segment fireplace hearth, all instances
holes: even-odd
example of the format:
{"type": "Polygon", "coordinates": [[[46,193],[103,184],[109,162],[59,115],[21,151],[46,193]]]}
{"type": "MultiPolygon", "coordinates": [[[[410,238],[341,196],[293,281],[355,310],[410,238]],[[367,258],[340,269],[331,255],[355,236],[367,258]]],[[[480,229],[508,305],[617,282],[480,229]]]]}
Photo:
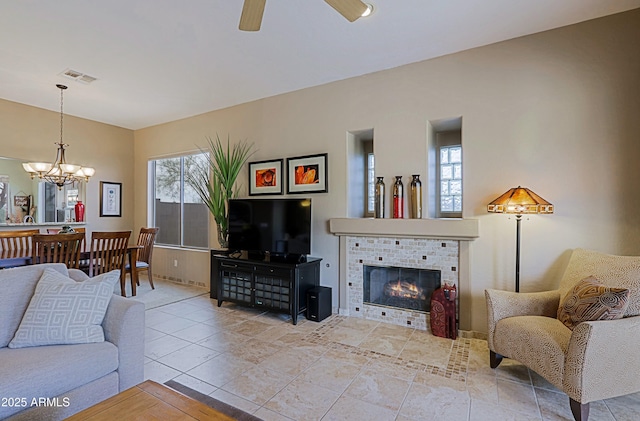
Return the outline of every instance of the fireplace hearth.
{"type": "Polygon", "coordinates": [[[363,303],[380,306],[396,308],[422,312],[428,312],[430,298],[433,291],[441,286],[441,272],[438,270],[396,267],[390,266],[377,266],[363,265],[363,303]]]}

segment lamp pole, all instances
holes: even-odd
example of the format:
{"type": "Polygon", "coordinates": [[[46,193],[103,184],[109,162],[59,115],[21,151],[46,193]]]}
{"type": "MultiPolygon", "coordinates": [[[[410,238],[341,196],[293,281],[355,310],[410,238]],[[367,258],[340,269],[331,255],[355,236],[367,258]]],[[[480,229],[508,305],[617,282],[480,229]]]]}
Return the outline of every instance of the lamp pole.
{"type": "Polygon", "coordinates": [[[520,248],[521,226],[521,221],[522,215],[517,213],[516,218],[517,227],[516,240],[516,255],[515,278],[515,292],[519,292],[520,280],[520,248]]]}

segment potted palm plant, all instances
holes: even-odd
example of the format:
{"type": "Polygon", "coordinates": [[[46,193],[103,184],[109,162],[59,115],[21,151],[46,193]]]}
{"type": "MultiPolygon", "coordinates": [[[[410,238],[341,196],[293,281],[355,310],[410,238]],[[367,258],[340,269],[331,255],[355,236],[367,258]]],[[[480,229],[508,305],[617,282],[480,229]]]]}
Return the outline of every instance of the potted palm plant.
{"type": "Polygon", "coordinates": [[[224,249],[228,248],[228,200],[238,196],[238,189],[235,185],[236,180],[242,168],[252,154],[253,144],[249,144],[244,140],[230,146],[229,136],[225,147],[217,134],[215,141],[208,136],[208,149],[198,148],[207,156],[204,160],[194,164],[185,173],[187,183],[196,193],[207,207],[213,216],[216,224],[219,247],[224,249]]]}

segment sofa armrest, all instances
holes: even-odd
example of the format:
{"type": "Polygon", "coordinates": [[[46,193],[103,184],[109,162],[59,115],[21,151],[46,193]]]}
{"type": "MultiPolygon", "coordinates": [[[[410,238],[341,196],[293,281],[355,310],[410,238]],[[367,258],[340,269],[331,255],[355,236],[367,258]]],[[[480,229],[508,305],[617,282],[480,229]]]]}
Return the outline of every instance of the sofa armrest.
{"type": "Polygon", "coordinates": [[[487,308],[488,326],[488,344],[490,349],[494,351],[493,342],[493,337],[496,323],[500,320],[508,317],[519,316],[544,316],[556,318],[560,300],[560,294],[558,290],[529,293],[520,293],[491,289],[485,289],[485,295],[487,308]]]}
{"type": "Polygon", "coordinates": [[[116,345],[118,349],[118,358],[119,390],[123,391],[142,382],[144,378],[144,347],[145,325],[145,307],[142,302],[132,299],[113,295],[107,310],[102,326],[104,330],[106,340],[116,345]]]}
{"type": "Polygon", "coordinates": [[[640,315],[623,319],[585,322],[578,324],[574,329],[569,344],[565,361],[563,385],[564,392],[571,398],[579,402],[584,403],[634,393],[640,391],[640,378],[637,373],[637,369],[640,365],[640,315]]]}
{"type": "Polygon", "coordinates": [[[69,276],[72,279],[78,282],[83,281],[90,279],[88,275],[84,272],[78,269],[73,269],[73,268],[68,270],[69,276]]]}

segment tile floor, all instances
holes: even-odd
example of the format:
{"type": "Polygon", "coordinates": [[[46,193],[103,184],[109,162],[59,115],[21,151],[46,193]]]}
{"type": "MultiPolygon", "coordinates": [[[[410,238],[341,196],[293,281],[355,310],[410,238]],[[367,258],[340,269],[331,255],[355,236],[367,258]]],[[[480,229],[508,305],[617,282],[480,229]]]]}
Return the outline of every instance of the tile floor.
{"type": "MultiPolygon", "coordinates": [[[[145,377],[161,383],[171,379],[253,414],[266,421],[287,420],[376,420],[418,421],[432,420],[473,421],[572,420],[567,397],[539,376],[517,362],[506,360],[494,371],[488,365],[487,341],[460,338],[456,341],[435,337],[423,331],[355,318],[335,315],[319,323],[300,319],[295,327],[282,315],[263,313],[226,303],[218,309],[216,301],[202,295],[146,311],[145,377]]],[[[640,420],[640,394],[591,403],[591,421],[640,420]]]]}

